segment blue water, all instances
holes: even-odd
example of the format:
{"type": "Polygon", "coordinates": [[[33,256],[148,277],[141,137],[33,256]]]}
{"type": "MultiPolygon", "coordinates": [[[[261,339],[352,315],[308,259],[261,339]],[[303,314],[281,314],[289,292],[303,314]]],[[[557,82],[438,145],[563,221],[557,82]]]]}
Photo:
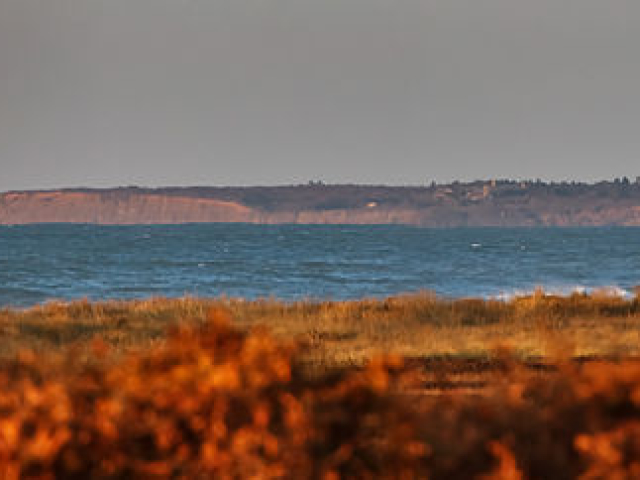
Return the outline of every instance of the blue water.
{"type": "Polygon", "coordinates": [[[253,298],[272,296],[281,299],[342,299],[385,296],[427,289],[448,297],[503,297],[533,291],[538,285],[551,292],[569,293],[575,289],[613,288],[625,295],[640,283],[640,228],[476,228],[430,229],[396,226],[275,226],[232,224],[196,224],[176,226],[139,226],[41,225],[0,227],[0,305],[23,307],[53,299],[119,299],[185,296],[212,297],[223,296],[253,298]]]}

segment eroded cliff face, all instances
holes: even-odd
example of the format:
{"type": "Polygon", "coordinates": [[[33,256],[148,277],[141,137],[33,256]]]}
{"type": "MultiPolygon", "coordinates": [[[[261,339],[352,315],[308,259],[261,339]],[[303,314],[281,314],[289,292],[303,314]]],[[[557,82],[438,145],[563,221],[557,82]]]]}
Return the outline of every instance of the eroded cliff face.
{"type": "Polygon", "coordinates": [[[0,199],[0,223],[9,224],[44,223],[52,222],[61,223],[132,224],[161,224],[203,222],[245,222],[254,221],[254,212],[249,208],[236,203],[210,199],[183,198],[149,194],[129,194],[124,196],[104,193],[53,192],[23,192],[4,194],[0,199]]]}
{"type": "Polygon", "coordinates": [[[165,224],[211,222],[239,222],[272,224],[289,223],[312,224],[400,224],[441,227],[456,226],[579,226],[616,225],[640,226],[640,206],[627,201],[615,206],[610,202],[576,206],[575,202],[568,208],[547,205],[543,202],[531,202],[519,204],[497,204],[483,203],[466,205],[444,204],[418,208],[381,206],[373,204],[354,208],[268,211],[234,202],[215,199],[113,190],[87,191],[18,192],[0,194],[0,224],[59,223],[131,224],[165,224]]]}

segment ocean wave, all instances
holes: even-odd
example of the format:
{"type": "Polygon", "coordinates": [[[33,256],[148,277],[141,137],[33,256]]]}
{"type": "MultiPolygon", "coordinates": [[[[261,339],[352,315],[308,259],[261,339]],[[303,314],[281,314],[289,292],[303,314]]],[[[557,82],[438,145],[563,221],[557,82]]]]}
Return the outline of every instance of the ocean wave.
{"type": "Polygon", "coordinates": [[[540,286],[530,289],[516,289],[502,292],[485,297],[493,300],[508,301],[518,298],[531,296],[537,294],[541,294],[545,296],[570,296],[576,294],[592,296],[593,295],[600,295],[610,297],[616,297],[626,299],[632,299],[636,296],[633,291],[616,285],[592,287],[581,285],[574,285],[570,286],[561,286],[545,287],[540,286]]]}

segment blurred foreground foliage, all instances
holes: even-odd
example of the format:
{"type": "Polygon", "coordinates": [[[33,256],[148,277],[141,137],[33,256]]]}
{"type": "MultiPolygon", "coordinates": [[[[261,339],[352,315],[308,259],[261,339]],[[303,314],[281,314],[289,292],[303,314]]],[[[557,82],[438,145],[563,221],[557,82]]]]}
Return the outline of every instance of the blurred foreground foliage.
{"type": "Polygon", "coordinates": [[[630,359],[617,362],[560,363],[554,375],[539,375],[523,370],[508,352],[498,352],[505,366],[498,381],[481,395],[442,394],[427,395],[411,390],[412,374],[400,356],[373,357],[364,367],[310,375],[300,361],[303,353],[294,342],[273,338],[264,328],[236,329],[228,310],[211,308],[204,321],[175,325],[164,342],[111,358],[108,343],[99,339],[92,343],[94,361],[78,362],[72,350],[60,357],[44,357],[25,351],[1,364],[0,374],[0,478],[6,479],[253,478],[376,478],[501,479],[640,478],[640,364],[630,359]]]}

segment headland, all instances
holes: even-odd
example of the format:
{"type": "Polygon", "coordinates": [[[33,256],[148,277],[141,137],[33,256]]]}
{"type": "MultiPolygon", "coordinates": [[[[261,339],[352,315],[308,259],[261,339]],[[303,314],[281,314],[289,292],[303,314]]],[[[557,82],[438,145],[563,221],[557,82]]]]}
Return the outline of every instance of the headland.
{"type": "Polygon", "coordinates": [[[640,180],[632,181],[624,178],[590,184],[573,182],[547,183],[540,181],[495,180],[418,186],[333,185],[314,182],[302,185],[255,187],[171,187],[157,188],[123,187],[102,189],[78,188],[51,190],[13,191],[0,194],[0,224],[60,223],[129,224],[159,224],[229,222],[276,224],[400,224],[431,227],[486,226],[600,226],[607,225],[640,226],[640,180]]]}

